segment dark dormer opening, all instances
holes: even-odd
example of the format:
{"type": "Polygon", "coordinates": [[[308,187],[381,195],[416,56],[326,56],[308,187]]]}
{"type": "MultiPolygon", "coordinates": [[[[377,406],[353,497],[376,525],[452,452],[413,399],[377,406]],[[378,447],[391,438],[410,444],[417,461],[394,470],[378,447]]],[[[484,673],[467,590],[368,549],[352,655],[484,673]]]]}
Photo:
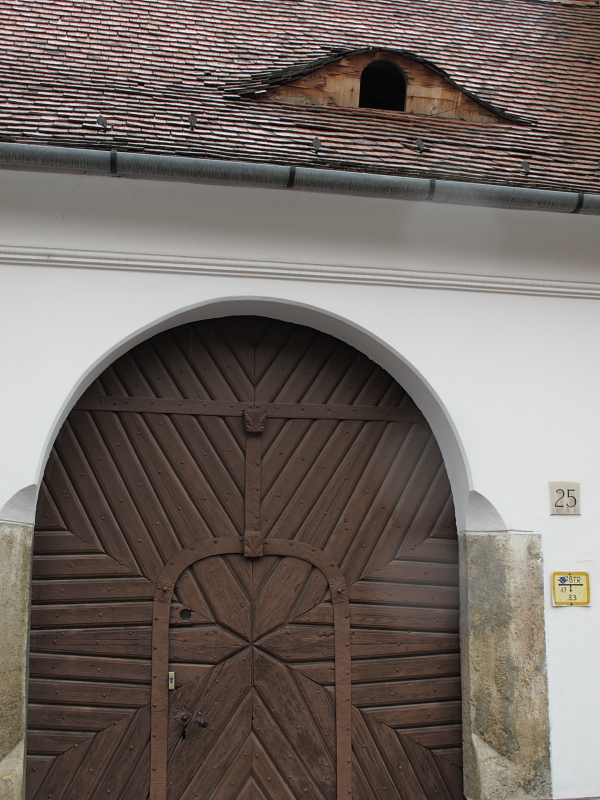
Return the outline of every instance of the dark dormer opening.
{"type": "Polygon", "coordinates": [[[365,67],[361,75],[359,107],[403,111],[405,108],[407,84],[403,72],[392,62],[384,60],[375,60],[365,67]]]}

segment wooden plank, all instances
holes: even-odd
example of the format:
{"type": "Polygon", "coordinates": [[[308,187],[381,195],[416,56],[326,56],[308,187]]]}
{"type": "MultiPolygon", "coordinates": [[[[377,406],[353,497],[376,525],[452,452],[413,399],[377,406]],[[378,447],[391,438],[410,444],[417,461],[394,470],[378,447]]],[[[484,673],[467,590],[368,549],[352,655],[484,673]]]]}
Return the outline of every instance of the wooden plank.
{"type": "MultiPolygon", "coordinates": [[[[252,737],[249,733],[244,743],[237,745],[237,752],[230,764],[223,765],[218,763],[223,761],[223,748],[216,754],[217,758],[211,770],[214,775],[210,777],[222,775],[221,779],[210,796],[211,800],[229,800],[233,797],[240,797],[244,789],[252,780],[251,774],[252,762],[252,737]]],[[[201,788],[206,792],[205,796],[208,796],[211,786],[195,776],[193,784],[201,788]]],[[[236,745],[232,742],[232,750],[236,753],[236,745]]]]}
{"type": "Polygon", "coordinates": [[[330,507],[332,498],[344,484],[344,476],[340,471],[338,465],[341,459],[349,453],[349,438],[344,426],[337,421],[326,422],[321,421],[308,425],[296,422],[286,427],[285,435],[291,439],[286,446],[277,442],[266,458],[265,467],[268,476],[275,469],[278,475],[270,482],[269,492],[265,495],[263,516],[266,531],[274,538],[289,538],[292,532],[301,539],[303,527],[310,527],[310,543],[321,549],[324,538],[317,533],[314,515],[320,513],[319,522],[330,507]],[[315,504],[320,504],[320,508],[315,508],[315,504]]]}
{"type": "Polygon", "coordinates": [[[352,770],[353,784],[353,793],[352,797],[360,798],[360,800],[379,800],[374,794],[364,773],[362,766],[358,761],[355,755],[353,754],[352,770]]]}
{"type": "Polygon", "coordinates": [[[210,598],[211,609],[216,620],[246,639],[251,639],[251,609],[248,595],[230,566],[230,562],[235,556],[208,558],[198,562],[193,566],[193,570],[205,595],[210,598]]]}
{"type": "Polygon", "coordinates": [[[153,583],[144,578],[113,577],[108,579],[99,578],[92,580],[38,580],[32,582],[32,603],[80,602],[101,601],[106,600],[115,601],[148,600],[153,599],[155,588],[153,583]]]}
{"type": "Polygon", "coordinates": [[[86,757],[70,782],[64,788],[61,800],[89,800],[104,772],[128,727],[131,721],[129,717],[124,717],[123,719],[99,732],[92,740],[86,757]]]}
{"type": "Polygon", "coordinates": [[[204,391],[207,398],[217,398],[234,401],[251,399],[253,388],[248,378],[248,367],[244,368],[247,357],[243,350],[234,355],[227,341],[231,335],[238,341],[236,320],[229,320],[231,332],[221,331],[219,320],[209,320],[172,330],[171,334],[188,361],[198,383],[204,391]],[[232,383],[231,372],[228,368],[233,359],[236,375],[232,383]]]}
{"type": "Polygon", "coordinates": [[[33,557],[33,578],[89,578],[119,576],[135,576],[140,575],[130,565],[116,560],[110,556],[102,554],[90,555],[38,555],[33,557]]]}
{"type": "Polygon", "coordinates": [[[457,608],[450,609],[397,606],[376,606],[351,604],[350,609],[351,624],[355,628],[386,628],[392,630],[417,631],[433,631],[458,632],[459,622],[459,613],[457,608]]]}
{"type": "Polygon", "coordinates": [[[150,683],[151,671],[150,662],[137,659],[115,658],[106,658],[102,657],[90,658],[80,655],[69,655],[49,654],[32,652],[30,656],[29,669],[31,678],[43,677],[107,681],[118,681],[132,683],[150,683]]]}
{"type": "Polygon", "coordinates": [[[122,602],[124,603],[95,603],[34,606],[31,611],[31,623],[33,627],[55,628],[66,627],[89,627],[123,625],[150,625],[152,621],[152,603],[122,602]]]}
{"type": "Polygon", "coordinates": [[[141,686],[129,683],[127,684],[62,680],[48,680],[32,679],[29,684],[29,696],[30,702],[40,704],[64,704],[80,706],[92,706],[140,707],[150,702],[150,685],[141,686]]]}
{"type": "Polygon", "coordinates": [[[407,754],[415,771],[418,776],[427,796],[439,798],[439,800],[453,800],[443,778],[437,767],[433,754],[423,747],[415,742],[408,736],[397,734],[401,742],[403,748],[407,754]]]}
{"type": "MultiPolygon", "coordinates": [[[[347,577],[349,583],[391,560],[398,550],[398,545],[411,531],[412,521],[427,501],[429,484],[442,465],[441,455],[430,430],[427,426],[413,426],[405,448],[401,448],[390,461],[387,471],[382,480],[372,486],[374,498],[362,522],[372,537],[371,546],[362,551],[358,538],[345,557],[348,564],[347,577]],[[404,469],[407,482],[399,480],[399,474],[404,469]],[[421,428],[427,433],[420,438],[418,434],[421,428]],[[399,490],[399,483],[403,484],[401,494],[399,490]],[[426,439],[425,448],[422,443],[426,439]]],[[[424,525],[416,523],[420,537],[425,538],[429,535],[434,522],[424,525]]]]}
{"type": "Polygon", "coordinates": [[[257,781],[253,788],[252,800],[295,800],[295,795],[291,792],[286,775],[280,773],[257,737],[253,735],[252,740],[252,768],[257,781]]]}
{"type": "Polygon", "coordinates": [[[329,357],[336,347],[336,341],[329,336],[320,336],[318,332],[303,326],[280,325],[272,328],[256,347],[257,361],[262,361],[264,365],[256,382],[256,401],[294,403],[305,399],[305,394],[316,374],[322,370],[329,357]],[[279,338],[274,334],[279,328],[279,338]]]}
{"type": "Polygon", "coordinates": [[[325,744],[329,751],[332,761],[335,762],[336,756],[336,732],[335,705],[330,694],[311,680],[304,676],[298,671],[294,670],[295,681],[303,696],[315,725],[320,733],[325,744]]]}
{"type": "Polygon", "coordinates": [[[458,769],[462,771],[463,761],[462,747],[457,748],[446,748],[434,750],[432,751],[436,757],[436,759],[447,761],[458,769]]]}
{"type": "MultiPolygon", "coordinates": [[[[73,410],[55,442],[55,449],[68,474],[73,490],[63,495],[61,512],[73,532],[79,534],[80,530],[71,522],[71,518],[76,522],[85,514],[87,526],[93,530],[101,544],[102,550],[117,561],[127,565],[133,573],[139,573],[139,568],[134,556],[129,547],[121,526],[114,513],[114,503],[118,503],[119,496],[112,498],[106,492],[107,487],[100,478],[109,476],[109,464],[100,460],[106,457],[101,453],[95,454],[96,461],[91,462],[88,453],[84,452],[71,424],[78,417],[85,417],[89,423],[89,414],[73,410]],[[69,514],[65,513],[68,506],[69,514]]],[[[133,521],[134,517],[125,515],[125,522],[133,521]]]]}
{"type": "MultiPolygon", "coordinates": [[[[151,397],[156,394],[152,385],[135,357],[136,351],[135,349],[126,353],[115,361],[100,377],[100,382],[103,387],[102,395],[132,395],[151,397]]],[[[91,394],[89,390],[85,393],[86,397],[91,394]]]]}
{"type": "Polygon", "coordinates": [[[37,503],[35,525],[37,530],[65,530],[67,527],[51,495],[46,481],[44,480],[41,485],[37,503]]]}
{"type": "Polygon", "coordinates": [[[398,681],[352,685],[352,702],[358,707],[397,705],[405,703],[439,702],[460,699],[460,678],[456,677],[445,678],[398,681]]]}
{"type": "MultiPolygon", "coordinates": [[[[117,603],[73,603],[67,604],[51,604],[32,606],[31,623],[34,628],[92,627],[123,625],[152,625],[152,603],[121,602],[117,603]]],[[[211,621],[207,617],[176,602],[171,607],[171,625],[185,628],[211,621]],[[184,620],[179,616],[183,610],[190,611],[190,616],[184,620]]]]}
{"type": "Polygon", "coordinates": [[[405,798],[420,797],[423,791],[420,781],[399,739],[391,728],[383,724],[374,717],[363,713],[362,718],[378,749],[386,768],[396,787],[400,797],[405,798]]]}
{"type": "Polygon", "coordinates": [[[36,529],[35,538],[35,551],[37,554],[54,553],[69,553],[100,552],[97,543],[82,538],[66,530],[57,531],[47,530],[41,531],[36,529]]]}
{"type": "Polygon", "coordinates": [[[452,800],[464,800],[463,787],[463,781],[462,768],[458,767],[436,753],[433,753],[436,765],[440,773],[451,796],[452,800]]]}
{"type": "MultiPolygon", "coordinates": [[[[97,427],[119,473],[123,485],[143,522],[145,530],[143,535],[130,545],[135,553],[139,544],[156,550],[159,564],[164,564],[172,554],[184,544],[192,543],[193,537],[182,540],[178,533],[179,514],[174,517],[167,513],[156,492],[151,479],[153,465],[143,461],[132,446],[127,428],[123,424],[123,420],[115,415],[98,414],[93,416],[94,423],[97,427]]],[[[145,567],[145,573],[151,576],[153,567],[145,567]]],[[[119,494],[116,486],[114,491],[119,494]]]]}
{"type": "Polygon", "coordinates": [[[396,729],[411,728],[419,725],[428,726],[437,726],[445,724],[456,724],[460,725],[462,716],[462,706],[460,701],[437,702],[430,703],[412,703],[405,705],[386,707],[362,711],[368,716],[372,716],[388,726],[396,729]]]}
{"type": "Polygon", "coordinates": [[[255,602],[254,637],[260,637],[264,635],[275,627],[282,624],[288,618],[297,599],[297,595],[312,570],[312,566],[306,562],[291,558],[280,558],[277,567],[262,587],[261,591],[255,602]]]}
{"type": "Polygon", "coordinates": [[[113,754],[106,766],[101,779],[98,783],[95,790],[90,796],[90,800],[104,800],[107,796],[118,797],[128,782],[150,738],[150,706],[145,706],[133,714],[126,730],[121,737],[113,754]]]}
{"type": "Polygon", "coordinates": [[[288,625],[261,639],[260,648],[270,653],[285,661],[293,661],[297,660],[308,661],[332,660],[334,655],[333,628],[328,626],[288,625]]]}
{"type": "MultiPolygon", "coordinates": [[[[416,513],[403,543],[403,548],[409,548],[417,545],[426,540],[421,530],[428,529],[427,539],[435,532],[439,516],[446,506],[451,495],[451,491],[447,475],[440,455],[440,461],[436,475],[430,477],[427,493],[416,513]]],[[[437,443],[433,440],[434,448],[438,450],[437,443]]],[[[421,476],[415,476],[415,479],[421,481],[421,476]]]]}
{"type": "Polygon", "coordinates": [[[317,784],[313,777],[299,757],[296,751],[279,727],[260,696],[256,696],[253,711],[253,730],[257,740],[268,756],[272,766],[266,763],[263,772],[276,771],[283,777],[294,798],[307,796],[314,800],[334,800],[335,785],[327,794],[323,793],[322,785],[317,784]]]}
{"type": "Polygon", "coordinates": [[[78,629],[70,629],[58,631],[35,630],[31,631],[31,648],[33,652],[50,653],[66,653],[64,654],[103,656],[110,652],[113,657],[151,659],[151,627],[126,628],[78,629]]]}
{"type": "Polygon", "coordinates": [[[98,549],[102,549],[94,524],[80,500],[56,448],[56,444],[63,436],[61,431],[50,454],[46,468],[44,478],[48,491],[57,510],[59,524],[57,528],[68,530],[75,535],[79,536],[84,542],[88,542],[98,549]]]}
{"type": "Polygon", "coordinates": [[[364,576],[370,580],[393,581],[407,583],[441,584],[449,586],[458,586],[458,566],[454,564],[432,563],[404,560],[393,560],[364,576]]]}
{"type": "Polygon", "coordinates": [[[428,539],[415,546],[401,544],[398,550],[397,558],[408,558],[430,562],[445,562],[455,564],[458,562],[458,543],[456,539],[451,540],[435,539],[428,539]]]}
{"type": "MultiPolygon", "coordinates": [[[[31,645],[34,652],[65,653],[102,656],[109,652],[116,657],[135,657],[145,659],[150,659],[151,631],[149,627],[121,628],[111,628],[69,629],[62,631],[32,631],[31,645]]],[[[219,627],[206,625],[183,629],[172,629],[170,636],[170,652],[172,662],[189,662],[197,659],[204,663],[214,663],[221,660],[246,644],[219,627]]]]}
{"type": "Polygon", "coordinates": [[[195,451],[201,467],[209,458],[210,468],[207,476],[211,483],[213,492],[233,520],[237,530],[243,530],[244,452],[239,447],[232,429],[239,430],[240,420],[231,421],[228,425],[223,419],[206,419],[176,415],[172,419],[172,423],[178,435],[191,453],[195,451]]]}
{"type": "Polygon", "coordinates": [[[371,682],[377,680],[383,681],[397,679],[405,679],[427,677],[456,676],[460,675],[460,654],[456,653],[422,656],[403,657],[384,659],[377,659],[375,662],[369,659],[364,661],[354,660],[352,664],[352,681],[356,683],[371,682]]]}
{"type": "Polygon", "coordinates": [[[54,756],[28,756],[26,763],[26,781],[25,800],[32,800],[46,776],[54,761],[54,756]]]}
{"type": "Polygon", "coordinates": [[[73,731],[79,731],[96,732],[117,722],[124,717],[130,715],[134,708],[133,706],[117,708],[80,707],[45,705],[30,703],[28,717],[29,725],[35,729],[49,729],[55,731],[62,728],[73,731]]]}
{"type": "Polygon", "coordinates": [[[428,749],[451,747],[460,747],[462,743],[462,727],[461,729],[460,719],[456,725],[443,725],[428,727],[407,729],[403,728],[401,731],[402,735],[408,736],[415,742],[428,749]]]}
{"type": "Polygon", "coordinates": [[[215,460],[205,442],[199,442],[196,452],[192,455],[179,435],[176,435],[172,425],[168,418],[161,419],[153,415],[147,415],[146,420],[147,425],[154,438],[155,446],[161,450],[175,472],[175,486],[180,484],[191,499],[205,521],[209,531],[230,536],[240,535],[242,531],[236,526],[235,515],[228,510],[226,500],[226,488],[236,489],[229,476],[226,484],[217,487],[211,473],[215,464],[215,460]]]}
{"type": "Polygon", "coordinates": [[[209,358],[207,370],[207,361],[203,360],[201,367],[205,375],[209,375],[210,381],[210,389],[214,392],[215,380],[226,382],[229,392],[220,396],[224,397],[231,396],[240,400],[249,400],[253,398],[254,390],[254,369],[252,347],[247,347],[247,337],[240,328],[235,319],[223,323],[219,320],[208,321],[196,327],[196,331],[202,334],[202,343],[209,358]],[[214,370],[210,369],[210,363],[214,364],[214,370]]]}
{"type": "Polygon", "coordinates": [[[131,446],[143,466],[147,481],[151,489],[144,502],[152,504],[157,503],[172,522],[183,544],[190,544],[195,540],[202,540],[212,535],[201,516],[196,505],[186,492],[177,473],[171,462],[158,444],[148,424],[146,418],[136,414],[123,413],[119,416],[119,420],[128,437],[131,446]]]}
{"type": "Polygon", "coordinates": [[[47,798],[58,798],[62,797],[62,793],[65,786],[71,782],[85,756],[88,749],[91,743],[91,737],[71,747],[54,759],[54,762],[40,785],[38,790],[34,796],[35,800],[47,800],[47,798]]]}
{"type": "MultiPolygon", "coordinates": [[[[375,740],[360,712],[354,707],[352,721],[354,752],[355,756],[374,793],[377,798],[398,796],[396,785],[383,756],[387,751],[386,747],[375,740]]],[[[405,769],[406,774],[405,779],[406,784],[410,789],[410,793],[405,796],[411,800],[428,800],[428,796],[424,794],[418,781],[409,769],[405,769]]],[[[404,765],[404,760],[396,761],[396,764],[404,765]]],[[[395,755],[402,757],[402,753],[399,749],[395,755]]]]}
{"type": "Polygon", "coordinates": [[[453,653],[458,651],[459,645],[458,635],[450,633],[406,632],[362,630],[354,630],[351,641],[352,655],[354,659],[397,656],[405,654],[412,655],[431,653],[453,653]]]}
{"type": "Polygon", "coordinates": [[[457,535],[456,528],[456,519],[454,506],[451,491],[449,491],[445,504],[435,524],[431,534],[431,538],[438,538],[451,540],[455,540],[457,535]]]}
{"type": "MultiPolygon", "coordinates": [[[[252,707],[252,699],[249,693],[231,715],[220,736],[208,755],[200,762],[196,762],[197,768],[182,796],[182,800],[197,797],[200,791],[204,797],[209,797],[213,800],[230,800],[247,782],[251,776],[252,764],[251,733],[252,707]]],[[[188,742],[187,737],[178,744],[180,752],[171,758],[171,762],[183,759],[194,759],[193,743],[188,742]]],[[[168,769],[168,781],[171,770],[176,769],[175,765],[168,769]]]]}
{"type": "Polygon", "coordinates": [[[406,432],[403,426],[385,425],[369,460],[361,471],[354,475],[355,484],[349,506],[345,511],[344,518],[347,522],[348,532],[343,535],[343,528],[338,528],[334,541],[327,548],[337,562],[342,565],[348,584],[352,583],[360,577],[388,560],[373,562],[373,555],[380,547],[380,539],[383,534],[399,543],[409,517],[406,505],[419,504],[421,491],[416,491],[416,498],[406,492],[410,478],[430,440],[431,434],[427,426],[414,425],[406,432]]]}
{"type": "Polygon", "coordinates": [[[248,643],[220,627],[207,625],[186,629],[172,629],[169,636],[170,654],[170,660],[174,663],[179,662],[216,663],[244,648],[248,643]]]}
{"type": "MultiPolygon", "coordinates": [[[[323,738],[324,731],[317,726],[317,718],[307,705],[306,698],[299,690],[292,672],[284,666],[255,650],[254,684],[263,702],[275,720],[285,738],[325,797],[332,796],[336,782],[335,761],[323,738]]],[[[321,715],[333,714],[331,706],[324,693],[320,695],[321,715]]]]}
{"type": "MultiPolygon", "coordinates": [[[[32,679],[51,676],[50,680],[63,678],[68,679],[95,680],[103,682],[110,681],[131,684],[150,684],[151,672],[150,662],[136,659],[95,657],[91,658],[58,654],[46,654],[32,653],[30,657],[30,675],[32,679]]],[[[175,679],[177,687],[208,673],[212,668],[211,664],[179,663],[169,663],[169,669],[175,672],[175,679]]]]}
{"type": "Polygon", "coordinates": [[[395,606],[414,606],[440,608],[445,607],[458,608],[458,587],[452,587],[433,585],[409,585],[379,581],[360,580],[349,587],[349,598],[352,603],[377,604],[391,604],[395,606]]]}
{"type": "Polygon", "coordinates": [[[86,731],[81,732],[75,731],[62,731],[58,732],[49,730],[37,730],[30,727],[27,733],[27,749],[29,754],[42,754],[54,758],[72,748],[86,746],[93,734],[86,731]]]}
{"type": "Polygon", "coordinates": [[[188,429],[192,437],[191,444],[196,437],[195,430],[200,427],[204,438],[212,444],[214,451],[218,453],[223,465],[242,495],[244,483],[244,472],[245,434],[242,416],[238,417],[230,417],[196,416],[174,415],[172,418],[175,425],[182,435],[184,430],[188,429]]]}
{"type": "MultiPolygon", "coordinates": [[[[149,517],[144,512],[146,507],[140,504],[140,486],[133,495],[126,467],[132,468],[131,457],[125,458],[126,464],[122,464],[123,459],[117,458],[116,453],[125,452],[130,448],[119,430],[104,435],[91,414],[75,410],[70,415],[70,425],[78,446],[84,455],[97,483],[96,496],[103,497],[116,524],[104,533],[105,550],[110,553],[118,546],[117,541],[127,546],[141,573],[150,580],[156,580],[164,565],[165,558],[157,549],[154,541],[148,534],[155,524],[162,525],[164,529],[161,533],[167,548],[170,540],[175,543],[175,538],[169,525],[164,522],[158,506],[154,504],[153,511],[159,510],[158,519],[156,512],[149,517]],[[111,447],[107,446],[107,440],[112,440],[111,447]]],[[[76,477],[73,482],[80,484],[76,477]]]]}
{"type": "MultiPolygon", "coordinates": [[[[457,630],[457,611],[453,609],[442,609],[436,610],[405,607],[383,606],[372,607],[364,605],[352,604],[350,610],[353,627],[368,627],[402,629],[409,631],[423,627],[431,629],[442,626],[442,630],[449,630],[443,627],[447,625],[451,631],[457,630]]],[[[333,619],[331,603],[322,603],[298,616],[293,622],[301,624],[332,624],[333,619]]]]}
{"type": "Polygon", "coordinates": [[[246,712],[247,720],[246,736],[249,732],[250,724],[250,705],[243,705],[250,692],[251,682],[251,663],[247,655],[240,654],[228,660],[218,669],[213,671],[202,693],[197,697],[194,710],[199,711],[208,719],[208,727],[188,726],[185,741],[180,739],[170,757],[168,767],[168,779],[173,797],[180,797],[190,784],[198,768],[203,762],[211,760],[221,749],[233,756],[224,734],[232,717],[243,706],[246,712]]]}

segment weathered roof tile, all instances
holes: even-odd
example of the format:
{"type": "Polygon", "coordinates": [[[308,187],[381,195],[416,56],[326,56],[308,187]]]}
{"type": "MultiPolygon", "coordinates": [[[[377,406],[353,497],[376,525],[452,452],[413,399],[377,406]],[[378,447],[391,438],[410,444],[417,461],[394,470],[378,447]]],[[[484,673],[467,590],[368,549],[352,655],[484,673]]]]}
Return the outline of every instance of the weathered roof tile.
{"type": "Polygon", "coordinates": [[[239,0],[234,4],[220,0],[181,0],[176,4],[162,0],[33,0],[0,0],[4,34],[0,49],[0,140],[48,144],[215,158],[600,192],[600,8],[586,0],[297,0],[239,0]],[[350,51],[374,47],[412,52],[432,62],[480,99],[534,123],[482,124],[366,109],[284,106],[263,95],[244,99],[232,93],[232,86],[261,86],[266,78],[350,51]],[[107,132],[95,125],[99,113],[109,121],[107,132]],[[417,136],[426,144],[423,154],[413,148],[417,136]],[[187,121],[192,110],[198,118],[193,132],[187,121]],[[316,135],[322,141],[318,154],[310,144],[316,135]]]}

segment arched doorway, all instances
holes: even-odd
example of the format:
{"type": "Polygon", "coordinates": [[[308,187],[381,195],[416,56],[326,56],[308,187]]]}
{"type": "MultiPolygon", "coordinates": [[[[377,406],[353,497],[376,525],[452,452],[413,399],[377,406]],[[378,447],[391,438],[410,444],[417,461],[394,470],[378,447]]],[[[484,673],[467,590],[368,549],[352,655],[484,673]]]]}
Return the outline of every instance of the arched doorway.
{"type": "Polygon", "coordinates": [[[30,669],[28,798],[162,800],[257,798],[461,799],[457,544],[451,493],[440,453],[428,424],[405,392],[385,371],[345,343],[309,328],[260,317],[231,317],[184,325],[153,337],[116,361],[85,392],[59,434],[47,466],[36,523],[30,669]]]}

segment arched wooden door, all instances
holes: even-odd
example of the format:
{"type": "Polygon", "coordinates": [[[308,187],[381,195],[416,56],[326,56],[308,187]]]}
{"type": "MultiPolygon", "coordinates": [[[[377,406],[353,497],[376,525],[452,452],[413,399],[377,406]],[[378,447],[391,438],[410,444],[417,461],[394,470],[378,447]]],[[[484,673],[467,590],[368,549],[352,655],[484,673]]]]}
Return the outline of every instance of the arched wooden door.
{"type": "Polygon", "coordinates": [[[27,796],[32,800],[293,800],[461,799],[457,547],[452,500],[442,459],[429,427],[408,396],[387,373],[346,344],[308,328],[256,317],[237,317],[185,325],[152,338],[117,361],[85,392],[58,437],[46,470],[36,523],[30,668],[27,796]]]}

